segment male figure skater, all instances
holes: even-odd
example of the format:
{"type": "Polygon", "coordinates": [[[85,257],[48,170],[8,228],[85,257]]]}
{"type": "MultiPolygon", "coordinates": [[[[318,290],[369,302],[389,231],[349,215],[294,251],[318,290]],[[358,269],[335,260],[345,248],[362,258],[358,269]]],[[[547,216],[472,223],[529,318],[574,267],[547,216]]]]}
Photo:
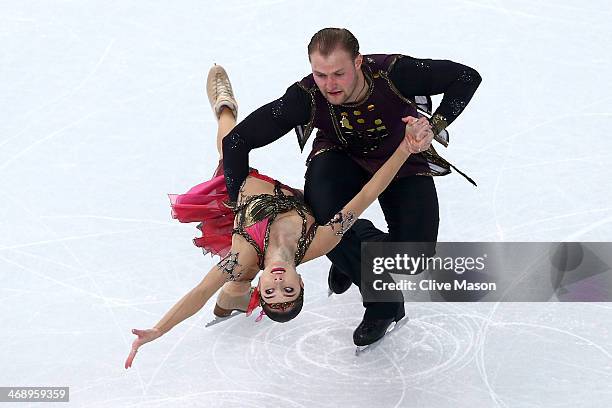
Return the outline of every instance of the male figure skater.
{"type": "MultiPolygon", "coordinates": [[[[432,242],[435,249],[439,222],[438,198],[432,176],[449,175],[451,166],[475,185],[472,180],[437,154],[431,143],[432,137],[446,147],[449,140],[446,128],[463,111],[481,82],[481,77],[473,68],[447,60],[416,59],[408,56],[378,54],[360,55],[358,40],[347,29],[325,28],[316,33],[307,47],[312,73],[290,86],[282,97],[259,108],[237,125],[223,141],[223,160],[225,177],[230,199],[235,201],[241,184],[248,174],[248,155],[250,150],[267,145],[295,128],[301,150],[315,127],[318,129],[307,163],[305,187],[305,201],[313,210],[318,223],[324,223],[338,213],[394,151],[404,136],[407,124],[418,118],[429,123],[431,133],[422,138],[422,153],[411,156],[379,199],[388,227],[388,234],[383,233],[366,220],[335,219],[339,227],[347,229],[341,242],[327,257],[332,261],[328,282],[332,292],[342,293],[353,283],[361,288],[360,245],[362,241],[432,242]],[[430,117],[431,103],[430,95],[444,94],[440,105],[430,117]]],[[[354,332],[353,339],[357,346],[369,345],[383,337],[390,325],[404,317],[403,297],[389,302],[364,302],[366,310],[361,322],[354,332]]]]}

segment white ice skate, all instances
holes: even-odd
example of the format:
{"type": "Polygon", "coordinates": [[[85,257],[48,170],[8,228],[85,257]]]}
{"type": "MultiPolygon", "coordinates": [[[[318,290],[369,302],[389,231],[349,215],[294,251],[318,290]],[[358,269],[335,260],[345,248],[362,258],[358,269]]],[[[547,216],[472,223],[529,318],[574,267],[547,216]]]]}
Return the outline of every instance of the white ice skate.
{"type": "Polygon", "coordinates": [[[238,107],[228,75],[223,67],[215,64],[210,70],[207,79],[206,87],[207,93],[211,107],[218,119],[223,107],[229,108],[232,112],[235,118],[237,118],[238,112],[238,107]]]}
{"type": "Polygon", "coordinates": [[[230,314],[231,315],[221,317],[217,316],[212,320],[208,322],[205,326],[206,328],[226,321],[236,316],[244,314],[244,312],[239,311],[235,311],[230,314]]]}

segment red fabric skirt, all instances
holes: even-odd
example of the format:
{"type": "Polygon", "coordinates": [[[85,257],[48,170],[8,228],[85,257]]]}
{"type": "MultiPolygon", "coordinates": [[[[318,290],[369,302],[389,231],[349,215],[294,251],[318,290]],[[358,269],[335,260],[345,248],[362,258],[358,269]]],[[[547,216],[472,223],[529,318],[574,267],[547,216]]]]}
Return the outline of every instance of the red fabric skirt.
{"type": "MultiPolygon", "coordinates": [[[[202,236],[193,239],[193,243],[198,247],[202,248],[204,254],[210,253],[224,257],[229,253],[231,246],[234,221],[234,213],[225,203],[229,201],[229,197],[224,177],[222,161],[217,168],[211,179],[196,185],[183,194],[168,194],[171,205],[171,217],[183,223],[198,222],[197,228],[201,231],[202,236]]],[[[275,184],[275,180],[267,176],[260,174],[254,169],[250,169],[249,175],[275,184]]]]}

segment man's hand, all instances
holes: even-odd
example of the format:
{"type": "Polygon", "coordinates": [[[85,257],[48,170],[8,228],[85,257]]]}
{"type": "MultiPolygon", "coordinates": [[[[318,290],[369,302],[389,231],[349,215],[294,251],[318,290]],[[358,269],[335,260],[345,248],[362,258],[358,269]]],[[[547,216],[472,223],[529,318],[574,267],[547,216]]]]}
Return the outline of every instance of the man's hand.
{"type": "Polygon", "coordinates": [[[400,148],[409,153],[412,154],[420,153],[428,149],[434,137],[433,132],[429,123],[426,118],[423,117],[419,119],[409,116],[401,119],[406,125],[405,136],[400,145],[400,148]]]}

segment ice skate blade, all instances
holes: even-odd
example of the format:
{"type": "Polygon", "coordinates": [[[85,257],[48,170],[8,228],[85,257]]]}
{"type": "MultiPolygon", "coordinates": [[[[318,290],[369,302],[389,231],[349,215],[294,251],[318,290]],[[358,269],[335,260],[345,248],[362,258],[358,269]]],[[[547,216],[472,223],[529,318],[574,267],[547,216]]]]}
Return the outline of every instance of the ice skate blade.
{"type": "Polygon", "coordinates": [[[363,346],[356,346],[355,355],[358,356],[362,354],[373,350],[381,344],[386,337],[400,328],[408,322],[408,318],[407,316],[403,318],[398,322],[393,322],[387,329],[384,336],[378,340],[371,344],[363,346]]]}
{"type": "Polygon", "coordinates": [[[328,288],[328,297],[331,297],[334,293],[331,289],[328,288]]]}
{"type": "Polygon", "coordinates": [[[215,317],[212,321],[208,322],[205,326],[206,328],[228,320],[236,316],[244,313],[245,312],[235,311],[228,316],[226,317],[219,317],[215,316],[215,317]]]}

